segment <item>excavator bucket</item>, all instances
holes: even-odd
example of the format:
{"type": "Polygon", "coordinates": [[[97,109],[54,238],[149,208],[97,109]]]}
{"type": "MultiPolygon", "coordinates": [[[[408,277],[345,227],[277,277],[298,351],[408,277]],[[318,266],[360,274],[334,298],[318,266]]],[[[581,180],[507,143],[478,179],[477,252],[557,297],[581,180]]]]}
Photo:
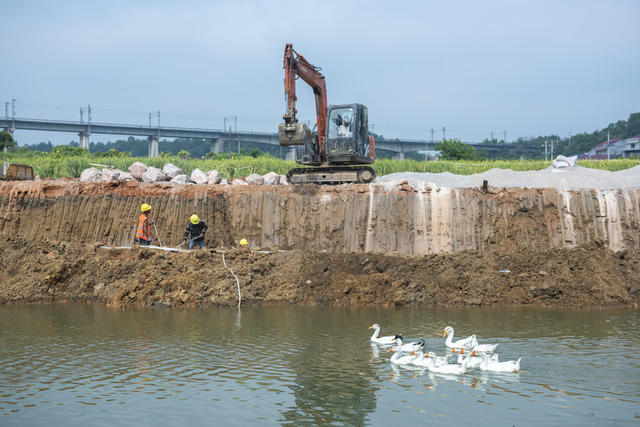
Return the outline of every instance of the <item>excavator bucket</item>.
{"type": "Polygon", "coordinates": [[[278,129],[279,141],[281,146],[304,145],[312,141],[313,137],[309,128],[303,123],[292,123],[288,124],[283,122],[279,124],[278,129]]]}

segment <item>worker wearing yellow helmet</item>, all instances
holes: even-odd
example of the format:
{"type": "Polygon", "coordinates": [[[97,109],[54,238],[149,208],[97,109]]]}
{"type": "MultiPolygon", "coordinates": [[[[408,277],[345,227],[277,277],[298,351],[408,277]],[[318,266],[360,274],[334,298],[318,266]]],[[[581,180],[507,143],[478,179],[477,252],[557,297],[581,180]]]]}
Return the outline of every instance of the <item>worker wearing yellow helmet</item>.
{"type": "Polygon", "coordinates": [[[189,249],[191,249],[197,244],[201,249],[206,247],[206,243],[205,238],[205,234],[208,228],[205,222],[199,218],[196,214],[193,214],[188,221],[183,240],[182,245],[188,242],[189,249]]]}
{"type": "Polygon", "coordinates": [[[139,219],[136,235],[136,239],[140,245],[150,245],[152,241],[151,234],[151,224],[153,224],[152,220],[151,223],[148,217],[151,211],[151,207],[148,203],[143,203],[140,208],[141,212],[139,219]]]}

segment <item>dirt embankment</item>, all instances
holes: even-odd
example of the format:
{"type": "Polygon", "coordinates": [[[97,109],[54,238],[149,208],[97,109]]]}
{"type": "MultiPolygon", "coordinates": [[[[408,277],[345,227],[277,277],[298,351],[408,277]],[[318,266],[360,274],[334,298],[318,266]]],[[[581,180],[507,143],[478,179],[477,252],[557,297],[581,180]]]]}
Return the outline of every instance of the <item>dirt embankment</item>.
{"type": "Polygon", "coordinates": [[[597,239],[615,251],[640,249],[640,190],[597,190],[563,191],[554,189],[490,188],[485,193],[478,188],[416,188],[403,184],[387,188],[377,185],[319,186],[248,186],[145,184],[134,182],[84,183],[72,180],[47,180],[40,182],[0,182],[0,236],[17,236],[37,240],[44,239],[83,243],[99,242],[110,245],[130,245],[133,241],[141,203],[153,205],[152,218],[156,221],[159,240],[169,247],[180,243],[188,218],[195,212],[209,224],[208,240],[214,246],[230,246],[245,237],[253,247],[338,253],[369,253],[418,255],[476,250],[482,253],[539,250],[577,246],[597,239]]]}
{"type": "MultiPolygon", "coordinates": [[[[637,306],[640,301],[640,251],[613,252],[597,240],[575,248],[512,252],[503,254],[472,251],[416,257],[364,254],[334,254],[303,251],[261,253],[232,250],[225,254],[227,263],[239,277],[244,304],[264,304],[409,305],[413,304],[464,305],[535,305],[593,307],[629,305],[637,306]]],[[[182,253],[158,251],[147,249],[102,249],[94,245],[43,240],[34,241],[18,237],[0,238],[0,303],[89,302],[119,307],[165,305],[234,305],[238,302],[235,280],[223,265],[221,253],[211,250],[182,253]]]]}

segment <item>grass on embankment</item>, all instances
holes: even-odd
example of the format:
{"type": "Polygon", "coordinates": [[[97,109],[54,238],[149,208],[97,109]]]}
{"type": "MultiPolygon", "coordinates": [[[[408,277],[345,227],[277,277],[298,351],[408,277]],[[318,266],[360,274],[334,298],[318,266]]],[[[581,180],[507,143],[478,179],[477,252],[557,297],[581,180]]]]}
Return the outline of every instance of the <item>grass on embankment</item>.
{"type": "MultiPolygon", "coordinates": [[[[265,174],[272,171],[281,174],[286,174],[291,168],[299,166],[296,163],[269,156],[254,157],[248,156],[235,156],[231,159],[185,159],[175,156],[165,156],[156,158],[116,157],[94,157],[89,155],[55,158],[45,153],[35,152],[26,154],[25,153],[0,153],[0,160],[30,165],[34,167],[34,173],[43,178],[78,177],[84,169],[91,167],[91,163],[112,166],[125,171],[133,162],[140,161],[147,165],[161,168],[167,163],[171,163],[181,168],[187,175],[197,168],[205,172],[213,169],[218,170],[223,178],[231,178],[248,175],[252,173],[265,174]]],[[[427,172],[434,173],[449,172],[460,175],[468,175],[485,172],[493,168],[510,169],[517,171],[538,170],[551,166],[551,161],[525,161],[507,160],[485,161],[433,161],[425,162],[413,160],[400,160],[378,159],[373,166],[378,176],[399,172],[427,172]]],[[[617,159],[615,160],[585,160],[577,162],[581,166],[612,171],[631,168],[640,164],[640,159],[617,159]]]]}

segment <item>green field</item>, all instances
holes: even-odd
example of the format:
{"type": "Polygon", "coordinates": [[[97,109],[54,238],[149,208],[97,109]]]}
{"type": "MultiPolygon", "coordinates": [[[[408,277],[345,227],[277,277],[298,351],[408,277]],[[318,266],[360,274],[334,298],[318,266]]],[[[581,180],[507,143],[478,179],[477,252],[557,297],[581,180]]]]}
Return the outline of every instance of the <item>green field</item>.
{"type": "MultiPolygon", "coordinates": [[[[147,165],[162,168],[165,163],[171,163],[181,168],[186,174],[197,168],[205,172],[213,169],[218,170],[223,178],[243,177],[252,173],[263,174],[271,171],[285,175],[291,168],[296,167],[296,163],[269,156],[252,157],[248,156],[234,156],[230,159],[186,159],[175,156],[165,156],[156,158],[114,157],[95,157],[91,155],[71,156],[55,156],[38,152],[0,153],[0,160],[30,165],[34,167],[34,172],[42,178],[79,177],[82,170],[91,167],[91,163],[112,166],[125,171],[133,162],[140,161],[147,165]]],[[[434,173],[449,172],[461,175],[467,175],[479,173],[495,168],[508,169],[519,171],[544,169],[551,165],[551,161],[434,161],[424,162],[413,160],[398,160],[380,159],[375,162],[373,166],[378,176],[399,172],[427,172],[434,173]]],[[[615,160],[586,160],[577,162],[580,166],[613,171],[631,168],[640,164],[640,159],[617,159],[615,160]]]]}

